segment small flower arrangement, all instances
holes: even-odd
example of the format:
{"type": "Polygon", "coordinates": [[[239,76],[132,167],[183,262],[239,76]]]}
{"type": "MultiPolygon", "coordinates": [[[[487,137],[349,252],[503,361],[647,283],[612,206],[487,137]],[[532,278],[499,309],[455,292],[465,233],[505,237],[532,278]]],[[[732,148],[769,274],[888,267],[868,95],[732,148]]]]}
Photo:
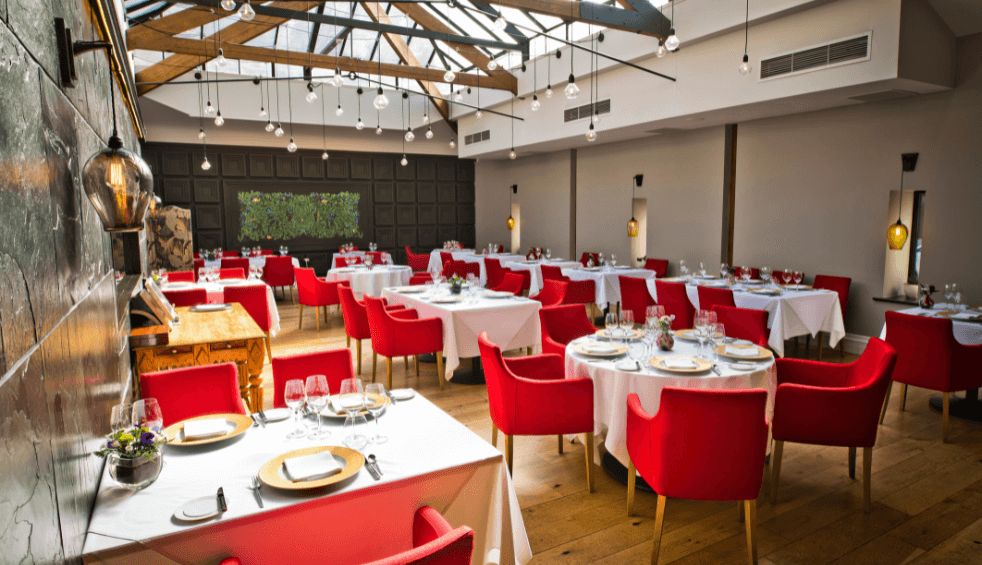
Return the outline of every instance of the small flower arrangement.
{"type": "Polygon", "coordinates": [[[670,332],[674,316],[664,315],[659,317],[655,321],[655,326],[658,331],[665,332],[670,332]]]}
{"type": "Polygon", "coordinates": [[[930,309],[934,306],[934,301],[930,296],[937,291],[934,285],[919,285],[920,294],[917,305],[924,309],[930,309]]]}
{"type": "Polygon", "coordinates": [[[112,454],[122,459],[137,459],[141,458],[152,459],[160,450],[160,446],[167,443],[166,436],[156,433],[145,427],[135,427],[128,429],[120,430],[106,436],[106,441],[103,447],[96,451],[94,455],[104,458],[112,454]]]}
{"type": "Polygon", "coordinates": [[[674,337],[671,330],[672,324],[674,320],[674,316],[664,315],[657,318],[654,323],[656,331],[655,343],[660,350],[665,351],[671,351],[674,346],[674,337]]]}
{"type": "Polygon", "coordinates": [[[460,294],[462,288],[464,283],[464,279],[462,279],[459,275],[455,274],[447,281],[450,285],[452,294],[460,294]]]}

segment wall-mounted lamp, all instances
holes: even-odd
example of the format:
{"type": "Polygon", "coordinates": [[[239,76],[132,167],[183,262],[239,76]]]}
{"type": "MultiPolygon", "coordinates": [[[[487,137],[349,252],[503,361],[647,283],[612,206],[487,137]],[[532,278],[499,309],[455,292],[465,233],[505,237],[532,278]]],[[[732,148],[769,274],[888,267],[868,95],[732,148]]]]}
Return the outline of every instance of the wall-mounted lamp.
{"type": "Polygon", "coordinates": [[[643,180],[643,174],[638,174],[633,177],[634,183],[632,186],[632,202],[631,200],[632,214],[631,218],[627,223],[627,230],[629,237],[637,237],[639,233],[639,223],[633,215],[633,204],[636,187],[641,187],[643,180]]]}
{"type": "Polygon", "coordinates": [[[506,222],[507,227],[510,231],[514,229],[516,223],[514,219],[511,214],[512,199],[512,195],[517,193],[517,184],[510,187],[509,198],[510,205],[509,206],[509,216],[506,222]]]}
{"type": "Polygon", "coordinates": [[[887,242],[891,250],[901,250],[904,246],[907,240],[909,233],[908,229],[901,221],[903,198],[903,188],[904,172],[914,171],[919,153],[909,153],[907,154],[902,154],[902,170],[900,190],[900,200],[897,221],[888,228],[887,233],[887,242]]]}

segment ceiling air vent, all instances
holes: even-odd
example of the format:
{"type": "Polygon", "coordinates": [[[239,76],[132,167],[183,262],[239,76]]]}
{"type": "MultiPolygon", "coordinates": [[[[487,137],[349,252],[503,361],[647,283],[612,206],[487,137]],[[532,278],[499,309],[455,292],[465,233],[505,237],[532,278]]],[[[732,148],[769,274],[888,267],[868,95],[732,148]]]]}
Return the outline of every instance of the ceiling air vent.
{"type": "MultiPolygon", "coordinates": [[[[582,106],[570,108],[564,111],[564,123],[590,118],[594,112],[594,104],[587,104],[582,106]]],[[[602,115],[611,113],[611,100],[607,99],[595,103],[596,107],[596,112],[602,115]]]]}
{"type": "Polygon", "coordinates": [[[490,140],[490,130],[484,130],[486,131],[479,132],[465,136],[465,146],[490,140]]]}
{"type": "Polygon", "coordinates": [[[760,79],[762,80],[824,68],[854,62],[868,60],[870,56],[870,47],[871,33],[867,33],[860,36],[849,38],[832,43],[808,48],[762,60],[760,64],[760,79]]]}

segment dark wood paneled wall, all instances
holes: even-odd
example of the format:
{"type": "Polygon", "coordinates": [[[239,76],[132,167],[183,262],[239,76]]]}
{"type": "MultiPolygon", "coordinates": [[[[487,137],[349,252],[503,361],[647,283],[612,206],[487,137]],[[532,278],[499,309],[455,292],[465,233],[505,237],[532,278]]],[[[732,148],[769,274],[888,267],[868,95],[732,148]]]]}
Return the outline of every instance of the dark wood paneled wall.
{"type": "MultiPolygon", "coordinates": [[[[81,168],[90,156],[103,147],[112,130],[107,59],[104,51],[92,51],[76,58],[80,77],[75,89],[62,89],[57,81],[58,60],[53,29],[54,17],[63,17],[77,39],[98,37],[90,21],[91,5],[86,0],[56,0],[17,2],[0,1],[0,171],[0,440],[0,564],[78,562],[104,462],[91,454],[109,429],[110,406],[119,401],[129,374],[126,321],[117,317],[115,283],[111,263],[111,243],[79,182],[81,168]]],[[[118,90],[116,94],[120,136],[128,147],[139,150],[128,114],[118,90]]]]}
{"type": "Polygon", "coordinates": [[[327,239],[299,238],[289,241],[268,240],[262,247],[275,249],[286,243],[294,256],[310,258],[310,263],[319,273],[327,269],[332,255],[341,243],[351,241],[364,250],[370,241],[392,254],[397,262],[405,264],[404,246],[408,245],[415,251],[427,251],[452,238],[472,247],[475,242],[474,161],[443,156],[409,155],[406,167],[400,164],[401,154],[344,152],[332,151],[327,162],[322,159],[319,151],[299,151],[292,154],[283,149],[264,147],[209,146],[207,150],[211,168],[208,172],[201,169],[203,154],[201,145],[146,143],[142,152],[155,174],[155,187],[165,204],[191,208],[195,250],[219,247],[235,251],[244,245],[238,239],[238,196],[239,191],[288,192],[295,193],[353,191],[362,194],[362,239],[339,238],[327,239]]]}

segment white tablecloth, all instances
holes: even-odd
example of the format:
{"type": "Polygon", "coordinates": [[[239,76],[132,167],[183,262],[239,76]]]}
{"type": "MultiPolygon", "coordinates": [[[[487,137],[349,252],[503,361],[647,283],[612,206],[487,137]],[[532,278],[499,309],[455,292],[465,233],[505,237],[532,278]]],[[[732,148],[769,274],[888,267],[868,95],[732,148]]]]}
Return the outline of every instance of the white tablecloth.
{"type": "MultiPolygon", "coordinates": [[[[90,522],[83,552],[84,563],[195,564],[216,563],[225,556],[236,555],[245,564],[345,565],[373,561],[411,548],[413,514],[419,506],[428,505],[441,512],[454,528],[465,525],[475,530],[473,565],[483,564],[500,552],[501,565],[526,564],[532,557],[517,498],[501,453],[420,395],[389,407],[381,418],[379,431],[390,439],[387,443],[365,447],[363,454],[374,453],[384,476],[376,483],[364,468],[351,479],[316,491],[291,493],[263,486],[265,508],[261,510],[247,484],[265,462],[279,454],[314,445],[341,445],[341,424],[330,423],[331,437],[320,441],[284,438],[294,425],[292,419],[250,429],[239,438],[208,448],[165,448],[165,465],[158,480],[142,491],[131,494],[116,486],[105,471],[90,522]],[[224,489],[228,510],[222,517],[192,524],[176,521],[171,516],[187,501],[203,496],[214,496],[219,486],[224,489]]],[[[364,431],[374,434],[374,421],[364,431]]]]}
{"type": "Polygon", "coordinates": [[[380,298],[383,288],[408,285],[412,275],[412,269],[407,266],[377,266],[370,269],[361,265],[350,268],[332,269],[328,271],[326,279],[328,282],[345,280],[350,281],[352,290],[356,298],[360,299],[365,295],[380,298]]]}
{"type": "MultiPolygon", "coordinates": [[[[257,266],[264,267],[267,256],[261,256],[257,257],[248,257],[251,266],[257,266]]],[[[215,260],[205,260],[204,263],[205,267],[210,268],[221,268],[221,262],[220,258],[215,260]]],[[[299,260],[293,256],[292,261],[294,267],[299,267],[299,260]]]]}
{"type": "Polygon", "coordinates": [[[563,269],[579,269],[582,265],[576,261],[550,260],[532,263],[526,263],[524,258],[516,260],[511,260],[506,263],[502,262],[502,266],[512,270],[526,270],[530,271],[531,277],[529,295],[531,296],[539,293],[544,286],[541,268],[542,265],[554,266],[563,269]]]}
{"type": "MultiPolygon", "coordinates": [[[[478,337],[481,332],[487,332],[491,340],[503,350],[536,346],[540,340],[540,323],[538,314],[541,304],[537,301],[520,297],[493,299],[481,297],[474,303],[435,304],[428,302],[430,292],[423,294],[400,294],[386,288],[382,294],[391,304],[404,304],[417,310],[420,318],[442,318],[444,335],[445,376],[449,381],[462,358],[479,357],[478,337]]],[[[443,284],[438,292],[447,292],[447,285],[443,284]]]]}
{"type": "MultiPolygon", "coordinates": [[[[632,393],[638,394],[642,405],[648,413],[655,414],[659,408],[661,391],[666,387],[721,390],[728,389],[765,388],[768,392],[766,413],[769,422],[773,413],[773,401],[776,388],[776,367],[773,359],[755,364],[757,368],[752,371],[737,371],[729,367],[729,360],[723,357],[718,364],[722,377],[710,372],[688,376],[655,369],[641,361],[643,370],[639,372],[626,372],[615,369],[616,361],[603,360],[585,357],[573,351],[573,345],[594,339],[588,337],[575,340],[566,348],[566,378],[590,377],[594,382],[594,416],[596,423],[595,432],[604,443],[605,449],[627,467],[629,460],[626,443],[627,396],[632,393]]],[[[656,352],[654,356],[669,355],[695,355],[698,343],[676,338],[673,352],[656,352]]]]}
{"type": "MultiPolygon", "coordinates": [[[[195,283],[189,286],[184,283],[171,283],[162,286],[162,290],[183,290],[195,288],[204,288],[207,293],[207,299],[208,303],[224,303],[224,290],[226,286],[237,281],[241,281],[241,279],[231,279],[227,281],[221,281],[214,283],[195,283]]],[[[274,294],[272,288],[260,281],[249,280],[249,286],[255,286],[262,285],[266,287],[267,303],[270,315],[270,334],[274,336],[280,331],[280,320],[274,294]]]]}
{"type": "MultiPolygon", "coordinates": [[[[356,251],[348,253],[336,253],[332,256],[331,265],[332,269],[336,263],[336,259],[340,257],[357,257],[363,259],[365,255],[366,251],[356,251]]],[[[382,258],[383,260],[383,264],[392,265],[393,261],[390,254],[387,252],[383,252],[382,258]]]]}
{"type": "MultiPolygon", "coordinates": [[[[982,324],[956,320],[952,320],[953,324],[953,334],[957,342],[964,345],[977,345],[982,344],[982,324]]],[[[916,307],[898,311],[905,314],[919,315],[936,316],[938,312],[955,310],[955,309],[944,304],[935,304],[934,308],[929,310],[916,307]]],[[[880,339],[886,339],[886,325],[884,325],[880,335],[880,339]]],[[[973,308],[972,312],[976,312],[973,308]]]]}
{"type": "Polygon", "coordinates": [[[593,280],[595,284],[595,303],[602,308],[606,305],[620,302],[619,276],[626,276],[654,280],[656,272],[645,269],[627,268],[627,269],[607,267],[600,271],[593,271],[580,268],[562,268],[563,275],[573,280],[593,280]]]}
{"type": "Polygon", "coordinates": [[[442,272],[443,266],[443,262],[441,259],[440,253],[451,253],[454,260],[463,260],[464,257],[469,256],[474,257],[474,249],[468,249],[451,251],[440,249],[433,249],[430,254],[430,259],[428,265],[428,271],[437,270],[442,272]]]}

